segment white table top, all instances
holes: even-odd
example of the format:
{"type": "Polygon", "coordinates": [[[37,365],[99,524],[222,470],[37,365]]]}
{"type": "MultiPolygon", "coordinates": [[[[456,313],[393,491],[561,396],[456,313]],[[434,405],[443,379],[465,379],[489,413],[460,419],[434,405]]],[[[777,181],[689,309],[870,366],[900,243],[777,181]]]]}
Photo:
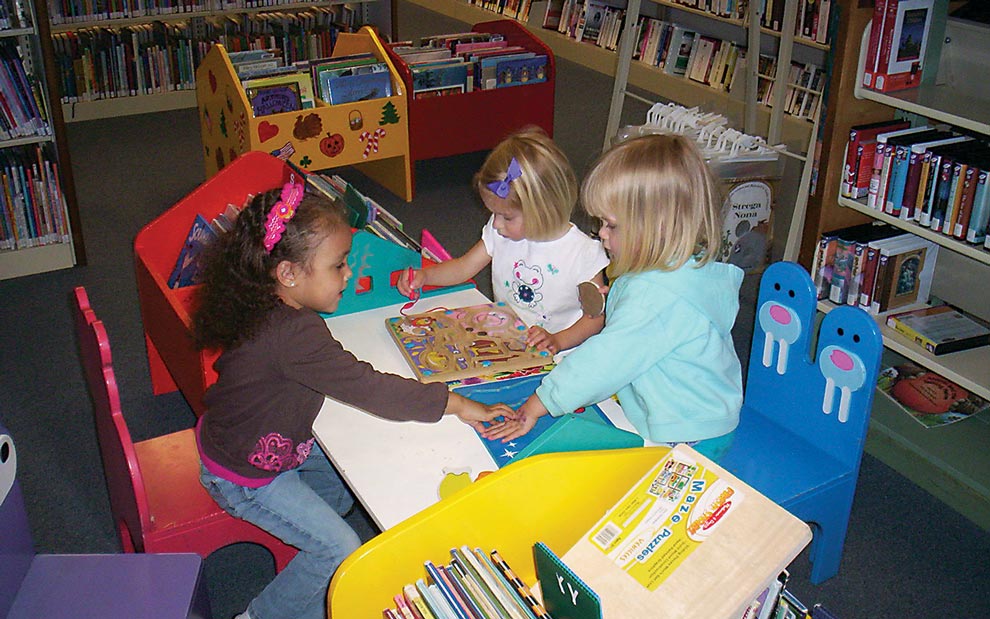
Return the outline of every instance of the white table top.
{"type": "MultiPolygon", "coordinates": [[[[398,422],[380,418],[328,397],[313,425],[313,434],[378,526],[385,530],[439,501],[439,486],[446,473],[468,472],[473,480],[480,472],[497,470],[497,466],[472,428],[453,416],[444,416],[439,423],[398,422]]],[[[401,304],[327,319],[328,328],[339,342],[359,358],[369,362],[378,370],[413,378],[413,373],[385,328],[385,319],[400,315],[401,304]]],[[[422,299],[412,310],[418,313],[441,307],[454,308],[486,303],[490,301],[474,288],[422,299]]],[[[617,427],[634,431],[613,399],[599,404],[617,427]]]]}

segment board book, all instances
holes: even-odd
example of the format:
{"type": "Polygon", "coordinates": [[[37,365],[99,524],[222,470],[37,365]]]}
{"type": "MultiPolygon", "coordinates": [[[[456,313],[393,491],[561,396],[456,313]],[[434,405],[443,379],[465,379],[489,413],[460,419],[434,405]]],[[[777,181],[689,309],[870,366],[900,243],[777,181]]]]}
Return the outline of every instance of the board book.
{"type": "MultiPolygon", "coordinates": [[[[478,435],[500,469],[505,464],[533,455],[569,451],[587,451],[601,449],[613,449],[644,446],[643,439],[637,434],[617,428],[598,406],[593,404],[558,417],[547,415],[540,417],[533,428],[526,434],[509,442],[503,442],[499,439],[491,440],[478,435]]],[[[519,408],[536,389],[544,377],[543,373],[534,375],[476,384],[464,385],[453,389],[459,394],[486,405],[504,403],[514,409],[519,408]]]]}
{"type": "MultiPolygon", "coordinates": [[[[803,522],[698,452],[683,444],[675,447],[629,490],[617,503],[560,558],[564,564],[600,597],[603,619],[656,616],[657,609],[663,609],[663,617],[738,617],[811,540],[811,530],[803,522]]],[[[553,617],[566,617],[569,609],[548,605],[547,609],[553,617]]],[[[541,577],[540,584],[544,591],[556,584],[541,577]]]]}
{"type": "Polygon", "coordinates": [[[492,373],[546,365],[552,358],[549,352],[537,350],[526,345],[527,327],[505,303],[498,302],[453,309],[438,309],[428,312],[386,319],[386,327],[418,379],[423,383],[452,381],[492,373]]]}

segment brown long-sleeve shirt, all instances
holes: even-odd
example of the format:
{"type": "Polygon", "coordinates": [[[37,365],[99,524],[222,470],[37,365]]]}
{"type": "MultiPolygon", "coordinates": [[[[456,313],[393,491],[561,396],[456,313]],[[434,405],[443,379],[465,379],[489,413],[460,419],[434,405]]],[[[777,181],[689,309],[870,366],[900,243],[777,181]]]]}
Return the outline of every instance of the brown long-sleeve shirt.
{"type": "Polygon", "coordinates": [[[327,395],[386,419],[434,422],[441,419],[449,395],[446,386],[440,383],[424,385],[414,380],[376,371],[370,364],[357,359],[332,337],[321,316],[309,310],[297,310],[281,303],[254,338],[222,354],[214,365],[220,378],[205,394],[207,411],[200,421],[199,436],[201,455],[236,475],[263,483],[281,472],[299,466],[308,456],[313,440],[311,427],[327,395]]]}

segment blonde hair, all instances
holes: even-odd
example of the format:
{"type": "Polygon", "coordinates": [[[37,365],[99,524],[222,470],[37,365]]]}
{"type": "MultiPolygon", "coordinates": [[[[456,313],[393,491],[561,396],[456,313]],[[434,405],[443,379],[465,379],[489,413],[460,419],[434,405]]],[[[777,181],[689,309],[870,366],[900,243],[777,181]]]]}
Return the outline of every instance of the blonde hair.
{"type": "Polygon", "coordinates": [[[511,160],[515,158],[521,168],[521,176],[510,183],[510,193],[506,199],[522,211],[525,238],[532,240],[549,240],[557,237],[565,231],[578,198],[578,186],[575,174],[566,156],[547,134],[540,127],[528,127],[507,137],[492,150],[472,180],[477,192],[492,191],[486,186],[490,183],[504,180],[511,160]]]}
{"type": "Polygon", "coordinates": [[[657,269],[671,271],[681,267],[694,256],[700,265],[716,259],[721,236],[721,199],[711,172],[695,144],[685,137],[676,135],[650,135],[622,142],[599,157],[582,185],[581,198],[585,210],[594,217],[615,217],[621,249],[609,268],[613,278],[625,273],[657,269]]]}

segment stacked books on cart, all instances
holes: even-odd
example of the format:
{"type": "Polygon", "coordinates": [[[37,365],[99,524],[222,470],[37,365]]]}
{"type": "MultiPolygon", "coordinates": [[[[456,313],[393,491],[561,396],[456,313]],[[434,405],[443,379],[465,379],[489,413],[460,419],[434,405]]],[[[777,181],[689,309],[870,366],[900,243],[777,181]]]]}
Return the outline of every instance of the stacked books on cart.
{"type": "Polygon", "coordinates": [[[409,68],[412,78],[412,97],[418,99],[482,90],[541,83],[547,81],[548,61],[547,55],[536,53],[517,45],[511,45],[500,33],[464,32],[423,37],[416,46],[412,41],[403,41],[392,44],[391,48],[409,68]]]}
{"type": "Polygon", "coordinates": [[[867,206],[897,218],[974,245],[990,247],[987,230],[990,219],[990,193],[986,187],[990,168],[990,146],[983,139],[958,133],[943,125],[910,127],[907,121],[886,121],[852,126],[847,144],[841,194],[847,198],[866,199],[867,206]]]}

